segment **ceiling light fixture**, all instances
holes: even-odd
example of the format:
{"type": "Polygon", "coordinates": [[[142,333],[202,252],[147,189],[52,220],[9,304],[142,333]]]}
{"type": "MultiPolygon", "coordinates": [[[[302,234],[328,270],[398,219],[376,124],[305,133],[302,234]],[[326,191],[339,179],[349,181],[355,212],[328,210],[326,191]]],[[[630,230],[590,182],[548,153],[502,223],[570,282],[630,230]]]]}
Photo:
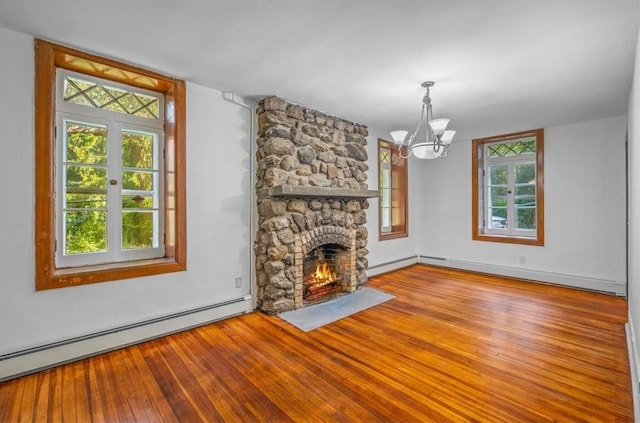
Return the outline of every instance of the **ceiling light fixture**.
{"type": "Polygon", "coordinates": [[[412,154],[418,158],[423,159],[443,158],[447,156],[448,150],[456,131],[446,129],[449,122],[448,118],[433,119],[433,114],[430,93],[430,88],[434,86],[436,82],[430,81],[425,81],[420,86],[427,89],[422,102],[421,118],[415,131],[407,138],[408,131],[402,130],[397,130],[390,133],[394,142],[399,148],[400,156],[404,158],[409,158],[412,154]],[[427,121],[425,139],[416,140],[416,136],[427,121]],[[409,151],[405,157],[403,150],[409,151]]]}

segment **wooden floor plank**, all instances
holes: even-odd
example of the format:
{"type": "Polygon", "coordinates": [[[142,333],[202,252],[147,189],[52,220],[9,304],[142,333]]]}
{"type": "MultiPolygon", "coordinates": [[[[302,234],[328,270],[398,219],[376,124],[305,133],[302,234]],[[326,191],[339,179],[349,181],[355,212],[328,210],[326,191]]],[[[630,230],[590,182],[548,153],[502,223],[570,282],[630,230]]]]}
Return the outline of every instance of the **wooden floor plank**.
{"type": "Polygon", "coordinates": [[[369,279],[368,285],[397,296],[393,300],[307,333],[274,316],[252,313],[69,364],[0,384],[0,422],[64,421],[93,422],[155,421],[168,422],[505,422],[633,422],[631,382],[624,327],[628,308],[624,298],[573,289],[421,265],[417,265],[369,279]]]}

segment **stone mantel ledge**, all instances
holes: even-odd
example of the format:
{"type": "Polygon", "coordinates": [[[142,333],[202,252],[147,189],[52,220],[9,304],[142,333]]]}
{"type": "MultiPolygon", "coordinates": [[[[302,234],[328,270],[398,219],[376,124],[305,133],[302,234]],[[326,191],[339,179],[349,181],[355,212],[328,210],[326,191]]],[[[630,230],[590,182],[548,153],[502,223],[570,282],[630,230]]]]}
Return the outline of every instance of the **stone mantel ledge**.
{"type": "Polygon", "coordinates": [[[376,190],[356,189],[329,187],[286,185],[273,186],[275,187],[261,189],[259,192],[259,198],[278,197],[297,197],[320,198],[352,199],[377,198],[380,193],[376,190]]]}

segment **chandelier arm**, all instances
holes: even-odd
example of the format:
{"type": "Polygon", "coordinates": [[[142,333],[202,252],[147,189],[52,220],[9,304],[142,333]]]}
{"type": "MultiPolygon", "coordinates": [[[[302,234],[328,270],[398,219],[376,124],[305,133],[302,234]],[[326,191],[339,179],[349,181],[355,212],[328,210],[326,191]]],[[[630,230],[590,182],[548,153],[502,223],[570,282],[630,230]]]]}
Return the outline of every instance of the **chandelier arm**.
{"type": "MultiPolygon", "coordinates": [[[[409,136],[405,142],[409,148],[410,148],[416,136],[422,127],[424,122],[424,118],[426,105],[427,104],[423,103],[421,113],[421,117],[419,122],[414,132],[409,136]]],[[[428,116],[428,111],[427,113],[427,118],[428,116]]]]}
{"type": "Polygon", "coordinates": [[[409,145],[406,149],[408,152],[409,153],[405,156],[402,152],[404,145],[398,146],[398,155],[403,159],[407,159],[412,156],[412,150],[409,145]]]}

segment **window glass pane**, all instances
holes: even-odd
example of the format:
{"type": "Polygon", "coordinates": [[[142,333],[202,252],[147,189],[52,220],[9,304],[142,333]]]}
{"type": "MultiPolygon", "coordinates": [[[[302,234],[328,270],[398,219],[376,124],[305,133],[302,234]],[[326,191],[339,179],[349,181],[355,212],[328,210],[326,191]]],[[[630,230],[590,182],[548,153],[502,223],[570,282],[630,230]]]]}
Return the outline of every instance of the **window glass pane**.
{"type": "Polygon", "coordinates": [[[390,169],[381,169],[380,182],[380,188],[390,188],[391,184],[390,179],[390,175],[391,173],[390,169]]]}
{"type": "Polygon", "coordinates": [[[154,207],[154,200],[152,195],[143,195],[138,194],[134,195],[122,195],[122,209],[146,209],[154,207]]]}
{"type": "Polygon", "coordinates": [[[507,165],[496,165],[494,166],[489,166],[489,176],[488,174],[489,185],[507,185],[507,165]]]}
{"type": "Polygon", "coordinates": [[[493,208],[489,208],[489,212],[488,214],[490,218],[488,224],[489,228],[494,229],[503,229],[507,228],[507,209],[504,207],[501,208],[495,207],[493,208]]]}
{"type": "Polygon", "coordinates": [[[390,212],[390,208],[381,208],[381,231],[384,232],[389,232],[391,229],[390,212]]]}
{"type": "Polygon", "coordinates": [[[385,149],[383,148],[381,149],[380,150],[380,163],[383,164],[389,164],[390,162],[391,151],[389,149],[385,149]]]}
{"type": "Polygon", "coordinates": [[[125,167],[141,169],[154,169],[154,142],[155,138],[154,134],[143,133],[127,131],[123,131],[121,141],[122,146],[121,150],[122,156],[122,165],[125,167]]]}
{"type": "Polygon", "coordinates": [[[154,247],[154,224],[156,212],[127,211],[122,213],[122,249],[131,249],[150,248],[154,247]]]}
{"type": "Polygon", "coordinates": [[[152,191],[154,188],[154,176],[155,172],[129,171],[122,171],[122,178],[123,180],[122,184],[122,188],[126,190],[133,190],[152,191]]]}
{"type": "Polygon", "coordinates": [[[536,229],[536,211],[535,207],[515,207],[515,225],[517,229],[536,229]]]}
{"type": "Polygon", "coordinates": [[[536,176],[536,169],[535,162],[525,162],[523,163],[517,163],[514,165],[515,179],[515,184],[535,184],[536,176]]]}
{"type": "Polygon", "coordinates": [[[70,121],[65,121],[66,136],[65,161],[67,162],[93,164],[107,164],[107,127],[70,121]]]}
{"type": "Polygon", "coordinates": [[[520,186],[515,186],[515,194],[514,198],[516,206],[536,206],[536,194],[534,185],[524,185],[520,186]]]}
{"type": "Polygon", "coordinates": [[[107,181],[107,171],[106,167],[80,166],[66,166],[66,193],[74,193],[97,194],[101,195],[106,193],[107,181]]]}
{"type": "Polygon", "coordinates": [[[65,223],[65,244],[64,253],[67,255],[107,251],[107,211],[69,211],[64,213],[65,223]]]}
{"type": "Polygon", "coordinates": [[[389,207],[390,205],[390,189],[386,188],[384,188],[380,190],[380,197],[381,207],[389,207]]]}
{"type": "Polygon", "coordinates": [[[506,193],[506,188],[498,187],[491,187],[490,190],[489,207],[506,207],[508,199],[506,193]]]}

